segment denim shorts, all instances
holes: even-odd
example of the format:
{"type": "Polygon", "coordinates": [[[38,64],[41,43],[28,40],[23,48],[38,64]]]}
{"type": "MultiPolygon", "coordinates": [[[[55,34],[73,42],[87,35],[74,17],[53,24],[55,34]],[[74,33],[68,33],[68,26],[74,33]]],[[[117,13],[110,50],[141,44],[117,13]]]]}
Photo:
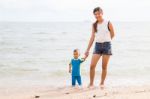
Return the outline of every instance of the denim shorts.
{"type": "Polygon", "coordinates": [[[96,41],[94,50],[93,54],[97,54],[106,55],[112,55],[112,53],[111,42],[107,42],[101,43],[97,42],[96,41]]]}

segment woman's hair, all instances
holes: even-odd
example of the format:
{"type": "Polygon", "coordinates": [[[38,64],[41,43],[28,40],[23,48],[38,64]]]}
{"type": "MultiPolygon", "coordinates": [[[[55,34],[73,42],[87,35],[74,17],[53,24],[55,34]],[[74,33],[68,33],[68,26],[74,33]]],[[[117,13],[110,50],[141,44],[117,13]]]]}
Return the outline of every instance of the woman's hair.
{"type": "Polygon", "coordinates": [[[98,11],[100,11],[102,14],[103,12],[102,8],[98,7],[96,7],[95,9],[94,7],[93,14],[98,11]]]}
{"type": "MultiPolygon", "coordinates": [[[[96,7],[95,9],[94,7],[93,14],[96,14],[94,13],[98,11],[102,13],[103,13],[103,11],[100,7],[96,7]]],[[[97,32],[97,25],[98,21],[97,19],[95,23],[94,21],[93,27],[95,32],[97,32]]]]}

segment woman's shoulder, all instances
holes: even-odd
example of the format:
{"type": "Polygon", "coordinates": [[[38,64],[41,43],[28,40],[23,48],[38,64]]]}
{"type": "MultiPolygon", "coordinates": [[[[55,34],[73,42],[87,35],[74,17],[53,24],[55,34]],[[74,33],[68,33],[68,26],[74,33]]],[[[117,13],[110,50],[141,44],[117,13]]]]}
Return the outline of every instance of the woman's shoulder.
{"type": "Polygon", "coordinates": [[[105,24],[106,23],[109,23],[111,21],[108,19],[104,19],[105,24]]]}
{"type": "Polygon", "coordinates": [[[92,25],[94,25],[99,21],[92,21],[92,25]]]}
{"type": "MultiPolygon", "coordinates": [[[[108,19],[104,19],[103,23],[107,23],[111,21],[108,19]]],[[[92,25],[94,25],[98,22],[96,21],[94,21],[93,20],[92,25]]]]}

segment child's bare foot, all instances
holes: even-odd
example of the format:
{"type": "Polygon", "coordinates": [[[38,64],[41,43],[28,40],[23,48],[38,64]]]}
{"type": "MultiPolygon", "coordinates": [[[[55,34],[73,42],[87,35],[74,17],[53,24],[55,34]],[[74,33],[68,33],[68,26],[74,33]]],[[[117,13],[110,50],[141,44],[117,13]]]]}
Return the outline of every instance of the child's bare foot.
{"type": "Polygon", "coordinates": [[[84,87],[80,85],[79,87],[78,85],[78,89],[82,90],[83,88],[84,87]]]}

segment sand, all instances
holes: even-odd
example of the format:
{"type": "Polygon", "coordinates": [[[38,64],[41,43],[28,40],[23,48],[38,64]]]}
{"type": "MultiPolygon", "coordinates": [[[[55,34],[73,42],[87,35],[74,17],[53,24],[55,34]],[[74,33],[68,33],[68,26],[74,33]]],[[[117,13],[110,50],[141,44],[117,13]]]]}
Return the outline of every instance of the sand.
{"type": "Polygon", "coordinates": [[[41,86],[35,88],[25,89],[21,89],[15,92],[11,93],[11,91],[8,91],[7,93],[0,91],[0,99],[150,99],[150,86],[148,85],[144,86],[139,86],[121,87],[123,86],[117,87],[110,87],[106,88],[103,90],[97,87],[90,89],[86,87],[80,88],[64,87],[56,88],[46,87],[42,88],[41,86]]]}

